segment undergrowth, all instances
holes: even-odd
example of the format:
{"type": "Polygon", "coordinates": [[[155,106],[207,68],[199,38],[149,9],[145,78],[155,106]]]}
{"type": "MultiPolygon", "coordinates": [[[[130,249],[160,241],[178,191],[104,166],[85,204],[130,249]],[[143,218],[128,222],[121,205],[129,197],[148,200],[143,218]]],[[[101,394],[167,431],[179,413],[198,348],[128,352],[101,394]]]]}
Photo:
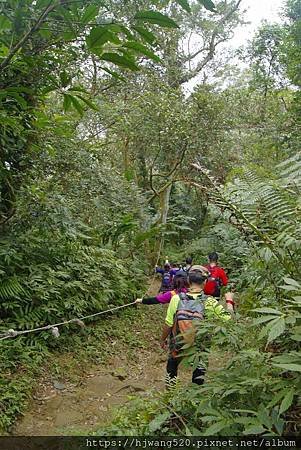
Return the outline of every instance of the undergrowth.
{"type": "MultiPolygon", "coordinates": [[[[291,344],[290,353],[286,352],[287,343],[300,327],[290,328],[291,318],[295,311],[288,310],[283,316],[288,328],[282,339],[276,338],[272,344],[267,345],[266,333],[270,333],[273,323],[260,327],[263,317],[268,323],[268,311],[259,318],[249,319],[245,317],[222,326],[217,323],[207,323],[198,330],[199,340],[209,333],[212,337],[211,347],[202,345],[187,351],[186,364],[201,364],[208,368],[204,386],[197,386],[192,384],[180,385],[170,391],[143,399],[137,398],[116,412],[111,425],[93,430],[96,435],[137,435],[141,436],[184,435],[231,436],[254,435],[275,436],[298,435],[300,428],[300,405],[298,399],[300,388],[298,344],[291,344]]],[[[273,320],[278,320],[279,314],[275,308],[273,320]]]]}
{"type": "Polygon", "coordinates": [[[61,336],[57,339],[47,340],[47,344],[42,342],[41,335],[39,342],[29,345],[27,339],[21,336],[17,338],[3,341],[2,346],[3,356],[1,362],[0,395],[0,428],[3,434],[9,431],[17,418],[23,414],[29,404],[31,396],[38,384],[39,379],[46,377],[68,381],[75,381],[83,377],[93,366],[105,364],[108,358],[121,352],[125,353],[143,348],[149,348],[152,344],[148,337],[152,332],[155,322],[162,320],[162,308],[152,308],[152,314],[151,319],[146,308],[138,311],[134,306],[129,308],[109,315],[105,318],[95,320],[82,329],[73,325],[71,330],[64,327],[60,328],[61,336]],[[143,321],[144,327],[143,333],[139,333],[141,321],[143,321]]]}

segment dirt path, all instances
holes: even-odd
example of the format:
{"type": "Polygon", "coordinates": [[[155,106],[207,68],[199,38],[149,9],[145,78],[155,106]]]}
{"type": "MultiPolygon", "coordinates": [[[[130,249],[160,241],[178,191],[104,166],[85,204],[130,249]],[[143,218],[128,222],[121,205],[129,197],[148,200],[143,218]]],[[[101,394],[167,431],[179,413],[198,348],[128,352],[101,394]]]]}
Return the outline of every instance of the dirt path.
{"type": "MultiPolygon", "coordinates": [[[[111,417],[113,409],[128,402],[136,396],[145,396],[152,397],[164,389],[164,380],[167,354],[160,349],[159,338],[167,306],[150,306],[140,305],[137,311],[129,312],[128,318],[126,310],[108,322],[113,329],[109,327],[101,320],[95,325],[95,329],[102,332],[99,339],[94,338],[93,345],[92,358],[87,363],[85,357],[91,343],[88,338],[79,354],[75,346],[72,352],[59,354],[43,372],[28,408],[23,417],[17,421],[11,432],[12,435],[35,436],[85,434],[98,427],[105,428],[111,417]],[[97,365],[93,359],[94,355],[104,353],[104,348],[110,349],[97,365]],[[76,368],[76,377],[71,376],[76,368]]],[[[221,357],[212,357],[209,371],[220,370],[221,357]]],[[[179,378],[186,382],[190,381],[191,371],[182,367],[179,378]]],[[[154,295],[158,289],[158,285],[154,284],[149,294],[154,295]]]]}
{"type": "Polygon", "coordinates": [[[150,394],[150,385],[158,391],[164,388],[163,378],[165,367],[165,362],[150,352],[143,352],[137,359],[134,365],[128,366],[126,358],[116,358],[108,362],[108,367],[94,369],[77,384],[65,382],[48,381],[39,386],[29,412],[16,424],[13,435],[67,435],[75,431],[87,431],[100,424],[104,425],[113,406],[124,404],[129,400],[129,396],[150,394]]]}
{"type": "MultiPolygon", "coordinates": [[[[139,340],[145,328],[143,339],[147,344],[142,348],[138,348],[129,355],[123,343],[115,342],[114,356],[108,358],[105,364],[99,365],[93,365],[80,376],[75,383],[70,381],[70,377],[56,377],[52,374],[48,376],[44,374],[39,383],[28,409],[23,418],[18,421],[12,431],[12,435],[67,435],[80,431],[84,432],[92,429],[97,425],[104,425],[110,416],[113,407],[124,404],[129,401],[129,397],[149,395],[164,389],[164,379],[166,360],[166,355],[159,349],[157,332],[162,328],[157,318],[163,319],[164,312],[162,307],[139,306],[140,310],[137,315],[142,320],[132,326],[132,330],[126,330],[133,342],[139,340]]],[[[66,364],[66,360],[71,354],[60,356],[58,364],[62,363],[66,364]]],[[[116,326],[122,326],[122,319],[116,318],[116,326]]],[[[157,284],[152,289],[152,295],[157,291],[157,284]]]]}

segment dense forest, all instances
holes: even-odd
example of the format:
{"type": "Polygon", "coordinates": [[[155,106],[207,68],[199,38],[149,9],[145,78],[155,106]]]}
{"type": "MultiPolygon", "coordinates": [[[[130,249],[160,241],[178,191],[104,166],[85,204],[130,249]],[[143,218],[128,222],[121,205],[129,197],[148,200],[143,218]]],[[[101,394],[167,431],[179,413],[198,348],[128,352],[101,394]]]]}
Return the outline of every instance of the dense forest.
{"type": "MultiPolygon", "coordinates": [[[[5,0],[0,3],[0,333],[1,342],[0,429],[7,435],[20,414],[24,413],[44,363],[56,353],[72,352],[79,341],[88,341],[96,329],[88,320],[83,331],[75,322],[59,328],[60,338],[48,330],[16,336],[15,332],[63,322],[129,303],[145,291],[156,263],[168,258],[179,263],[188,255],[201,264],[211,250],[217,251],[229,277],[237,305],[236,317],[224,324],[206,320],[198,330],[197,345],[187,351],[187,361],[206,365],[214,348],[227,354],[223,367],[201,387],[185,384],[153,398],[139,398],[120,409],[109,425],[91,430],[110,435],[243,435],[288,436],[300,434],[301,308],[300,194],[301,184],[301,5],[299,0],[286,0],[283,4],[282,23],[263,23],[251,41],[234,54],[227,45],[237,27],[244,23],[244,0],[131,0],[127,1],[103,0],[5,0]]],[[[131,317],[138,323],[141,309],[136,309],[131,317]]],[[[90,356],[95,359],[96,346],[90,356]]]]}

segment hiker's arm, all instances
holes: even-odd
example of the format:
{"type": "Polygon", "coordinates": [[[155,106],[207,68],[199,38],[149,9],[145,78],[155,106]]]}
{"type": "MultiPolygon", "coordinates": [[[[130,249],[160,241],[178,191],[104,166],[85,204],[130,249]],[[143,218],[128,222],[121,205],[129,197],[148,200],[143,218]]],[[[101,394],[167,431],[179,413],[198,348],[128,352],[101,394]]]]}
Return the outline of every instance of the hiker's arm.
{"type": "Polygon", "coordinates": [[[170,327],[166,324],[164,324],[162,332],[161,341],[161,347],[164,348],[165,348],[167,339],[171,332],[172,327],[170,327]]]}
{"type": "Polygon", "coordinates": [[[157,299],[159,303],[164,304],[169,303],[172,297],[172,292],[170,291],[166,291],[168,292],[161,293],[156,296],[156,300],[157,299]]]}
{"type": "Polygon", "coordinates": [[[174,316],[176,312],[178,303],[178,295],[176,295],[172,297],[172,298],[168,308],[165,320],[165,323],[163,327],[161,339],[161,346],[162,348],[166,348],[166,343],[167,339],[171,332],[173,325],[174,320],[174,316]]]}
{"type": "Polygon", "coordinates": [[[231,312],[234,312],[234,308],[235,304],[234,299],[234,294],[230,292],[226,292],[228,293],[225,293],[225,298],[226,302],[227,310],[231,312]]]}
{"type": "Polygon", "coordinates": [[[171,298],[171,292],[169,291],[162,294],[159,294],[155,297],[138,298],[136,299],[136,303],[140,303],[148,305],[164,304],[169,303],[169,302],[171,298]]]}
{"type": "Polygon", "coordinates": [[[166,324],[164,324],[162,332],[161,341],[161,342],[165,342],[170,334],[172,327],[170,327],[166,324]]]}
{"type": "Polygon", "coordinates": [[[156,297],[146,297],[148,298],[143,298],[141,303],[144,304],[149,305],[160,304],[160,303],[156,297]]]}

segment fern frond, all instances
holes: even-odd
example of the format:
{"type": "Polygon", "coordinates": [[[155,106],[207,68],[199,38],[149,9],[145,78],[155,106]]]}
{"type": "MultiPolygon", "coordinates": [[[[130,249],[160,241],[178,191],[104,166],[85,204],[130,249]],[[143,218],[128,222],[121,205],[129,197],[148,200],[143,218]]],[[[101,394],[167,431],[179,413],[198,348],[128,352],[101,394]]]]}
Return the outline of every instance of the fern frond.
{"type": "Polygon", "coordinates": [[[281,184],[285,187],[293,186],[301,189],[301,154],[296,154],[283,162],[276,167],[280,173],[280,178],[281,184]]]}
{"type": "Polygon", "coordinates": [[[7,299],[20,296],[19,295],[19,294],[23,294],[24,290],[22,286],[19,281],[15,278],[10,278],[12,279],[5,280],[0,283],[0,299],[7,299]]]}

